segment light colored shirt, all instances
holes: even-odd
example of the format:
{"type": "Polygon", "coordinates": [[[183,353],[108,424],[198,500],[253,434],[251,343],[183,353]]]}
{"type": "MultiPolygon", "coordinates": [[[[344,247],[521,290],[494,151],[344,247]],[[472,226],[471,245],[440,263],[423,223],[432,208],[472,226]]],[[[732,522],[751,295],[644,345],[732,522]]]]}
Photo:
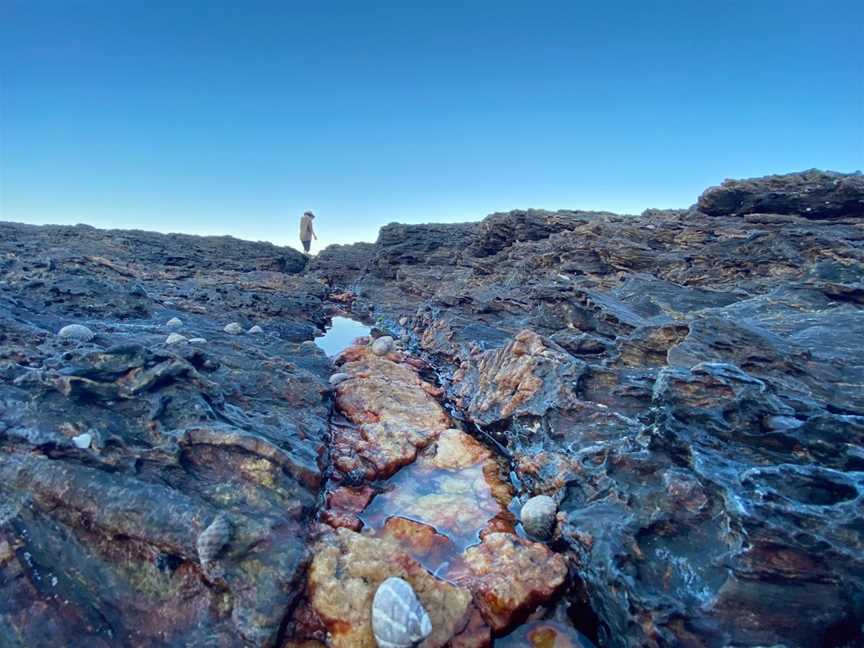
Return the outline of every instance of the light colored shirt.
{"type": "Polygon", "coordinates": [[[312,221],[311,217],[307,215],[303,215],[300,222],[300,241],[311,241],[314,233],[312,221]]]}

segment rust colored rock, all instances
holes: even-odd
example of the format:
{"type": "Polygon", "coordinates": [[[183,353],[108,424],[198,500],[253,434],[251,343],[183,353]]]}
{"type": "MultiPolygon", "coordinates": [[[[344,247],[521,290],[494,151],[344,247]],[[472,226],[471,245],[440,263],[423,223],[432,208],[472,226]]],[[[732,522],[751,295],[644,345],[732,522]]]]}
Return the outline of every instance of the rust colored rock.
{"type": "Polygon", "coordinates": [[[471,594],[468,590],[436,579],[391,540],[383,538],[372,538],[344,529],[329,533],[325,533],[313,549],[314,556],[308,576],[311,605],[329,632],[332,648],[376,648],[371,625],[371,609],[373,597],[378,586],[390,576],[401,577],[410,584],[432,620],[432,634],[421,644],[425,648],[439,648],[468,630],[477,639],[459,645],[476,647],[488,644],[488,628],[485,638],[477,631],[471,594]]]}
{"type": "Polygon", "coordinates": [[[363,528],[363,522],[354,514],[339,510],[328,509],[321,513],[321,521],[333,528],[346,528],[358,532],[363,528]]]}
{"type": "Polygon", "coordinates": [[[329,299],[334,302],[345,304],[350,304],[355,300],[356,296],[354,293],[348,291],[339,292],[330,294],[329,299]]]}
{"type": "Polygon", "coordinates": [[[348,420],[357,425],[356,429],[340,428],[335,431],[332,450],[335,465],[343,472],[361,471],[369,479],[389,476],[401,467],[413,461],[419,449],[426,447],[450,426],[450,418],[433,396],[427,392],[433,387],[421,379],[413,368],[387,358],[374,355],[368,347],[351,347],[342,354],[342,370],[351,377],[336,388],[336,405],[348,420]]]}
{"type": "Polygon", "coordinates": [[[583,365],[563,351],[551,347],[537,334],[530,330],[522,330],[506,347],[482,353],[463,363],[453,376],[454,395],[462,399],[471,417],[481,424],[489,424],[519,414],[541,415],[553,406],[576,401],[575,385],[584,369],[583,365]]]}
{"type": "Polygon", "coordinates": [[[564,584],[567,574],[567,566],[564,559],[541,544],[522,539],[507,533],[493,533],[486,536],[481,544],[468,548],[464,554],[464,563],[451,571],[450,576],[454,583],[469,588],[475,595],[475,601],[484,617],[496,633],[501,633],[525,619],[537,606],[553,599],[564,584]]]}
{"type": "Polygon", "coordinates": [[[364,509],[375,495],[374,489],[367,487],[354,488],[342,486],[327,494],[327,507],[321,514],[321,520],[330,526],[336,528],[342,527],[357,531],[363,527],[363,523],[357,515],[364,509]]]}
{"type": "Polygon", "coordinates": [[[355,513],[361,512],[368,504],[374,496],[376,492],[372,488],[367,486],[356,488],[343,486],[329,493],[327,497],[328,508],[339,509],[355,513]]]}

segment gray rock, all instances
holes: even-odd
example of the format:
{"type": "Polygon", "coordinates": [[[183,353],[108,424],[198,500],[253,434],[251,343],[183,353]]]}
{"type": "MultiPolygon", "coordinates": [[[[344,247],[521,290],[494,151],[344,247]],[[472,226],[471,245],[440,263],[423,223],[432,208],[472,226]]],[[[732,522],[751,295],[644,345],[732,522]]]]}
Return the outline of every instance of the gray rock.
{"type": "Polygon", "coordinates": [[[77,340],[85,342],[91,341],[95,336],[92,330],[85,326],[77,324],[73,324],[62,327],[58,333],[59,337],[77,340]]]}
{"type": "Polygon", "coordinates": [[[247,333],[252,334],[260,334],[264,332],[263,328],[262,327],[258,325],[253,325],[247,332],[247,333]]]}
{"type": "Polygon", "coordinates": [[[544,540],[549,539],[553,534],[556,522],[557,504],[553,498],[545,495],[531,497],[523,506],[520,515],[522,526],[528,534],[536,538],[544,540]]]}
{"type": "Polygon", "coordinates": [[[349,374],[340,372],[341,373],[336,373],[330,376],[329,382],[333,387],[343,382],[349,378],[349,374]]]}
{"type": "Polygon", "coordinates": [[[820,219],[864,216],[864,177],[860,174],[844,174],[813,169],[803,172],[739,180],[725,180],[721,186],[708,188],[699,198],[698,207],[701,212],[713,216],[721,216],[751,214],[792,214],[814,219],[820,219]]]}
{"type": "Polygon", "coordinates": [[[90,447],[92,440],[92,435],[89,433],[83,433],[72,438],[72,441],[77,448],[82,449],[86,449],[90,447]]]}
{"type": "Polygon", "coordinates": [[[402,316],[399,320],[399,324],[403,327],[407,325],[409,320],[407,319],[409,318],[402,316]]]}
{"type": "Polygon", "coordinates": [[[243,327],[237,322],[231,322],[225,326],[223,330],[227,333],[233,335],[238,335],[243,333],[244,331],[243,327]]]}
{"type": "Polygon", "coordinates": [[[376,339],[372,344],[372,351],[375,355],[384,356],[393,350],[394,344],[394,339],[390,336],[383,336],[376,339]]]}
{"type": "Polygon", "coordinates": [[[180,328],[183,324],[182,320],[176,317],[173,317],[167,321],[166,326],[173,328],[180,328]]]}
{"type": "Polygon", "coordinates": [[[167,344],[176,344],[186,342],[189,340],[184,336],[178,333],[171,333],[167,338],[165,342],[167,344]]]}

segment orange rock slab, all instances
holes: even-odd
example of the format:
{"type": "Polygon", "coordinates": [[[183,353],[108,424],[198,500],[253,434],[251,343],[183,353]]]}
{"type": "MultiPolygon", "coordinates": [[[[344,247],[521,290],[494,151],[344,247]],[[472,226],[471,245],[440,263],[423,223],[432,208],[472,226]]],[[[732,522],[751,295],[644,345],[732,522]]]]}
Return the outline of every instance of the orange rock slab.
{"type": "Polygon", "coordinates": [[[393,354],[387,357],[378,357],[367,347],[356,346],[348,348],[337,361],[342,362],[341,370],[350,376],[336,388],[336,407],[355,427],[336,428],[331,449],[336,467],[344,473],[361,471],[368,480],[387,477],[414,460],[419,449],[426,447],[451,425],[451,419],[436,399],[437,389],[419,377],[416,369],[393,354]]]}
{"type": "Polygon", "coordinates": [[[501,633],[521,622],[539,605],[551,601],[564,585],[568,571],[566,562],[563,557],[549,550],[545,545],[520,538],[508,533],[492,533],[485,536],[482,543],[468,548],[463,554],[463,562],[452,569],[449,574],[450,581],[474,591],[476,603],[484,617],[496,633],[501,633]]]}

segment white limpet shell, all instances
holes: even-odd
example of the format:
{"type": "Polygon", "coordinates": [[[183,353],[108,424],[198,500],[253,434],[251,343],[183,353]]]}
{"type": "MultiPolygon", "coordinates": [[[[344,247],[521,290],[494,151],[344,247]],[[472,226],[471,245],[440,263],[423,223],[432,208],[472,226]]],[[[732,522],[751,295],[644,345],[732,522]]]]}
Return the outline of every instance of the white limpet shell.
{"type": "Polygon", "coordinates": [[[399,577],[390,577],[380,584],[374,596],[372,607],[372,625],[375,638],[379,648],[410,648],[429,636],[432,631],[431,619],[409,583],[399,577]]]}

